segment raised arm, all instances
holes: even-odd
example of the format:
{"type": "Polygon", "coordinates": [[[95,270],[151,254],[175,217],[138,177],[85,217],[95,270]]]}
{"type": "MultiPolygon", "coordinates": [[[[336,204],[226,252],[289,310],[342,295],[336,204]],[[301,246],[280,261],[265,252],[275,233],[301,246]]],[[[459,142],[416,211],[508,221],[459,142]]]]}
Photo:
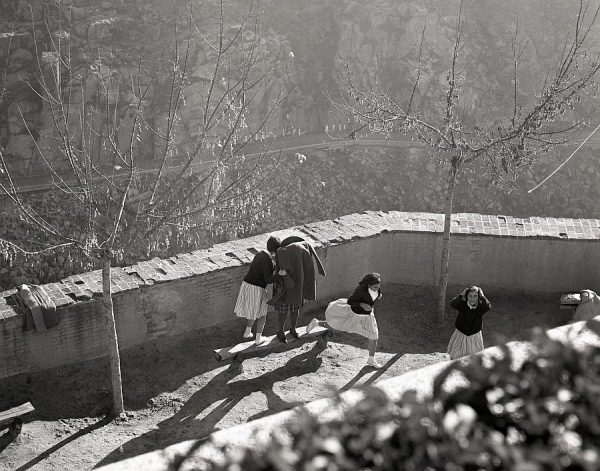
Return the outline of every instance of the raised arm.
{"type": "Polygon", "coordinates": [[[454,297],[450,302],[450,306],[455,309],[460,309],[461,304],[465,301],[463,292],[454,297]]]}
{"type": "Polygon", "coordinates": [[[490,302],[484,294],[482,289],[480,287],[479,290],[479,298],[482,310],[482,314],[488,312],[491,308],[491,304],[490,302]]]}

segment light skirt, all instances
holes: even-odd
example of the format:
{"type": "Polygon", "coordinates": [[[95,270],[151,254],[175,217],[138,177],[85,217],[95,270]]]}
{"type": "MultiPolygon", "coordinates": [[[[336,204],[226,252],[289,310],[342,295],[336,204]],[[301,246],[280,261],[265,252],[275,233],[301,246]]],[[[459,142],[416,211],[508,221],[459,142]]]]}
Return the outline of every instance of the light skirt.
{"type": "Polygon", "coordinates": [[[360,335],[372,340],[378,339],[378,328],[375,316],[373,311],[369,314],[357,314],[352,311],[351,307],[347,302],[347,298],[341,298],[330,303],[325,312],[325,319],[328,325],[333,329],[341,331],[360,335]]]}
{"type": "Polygon", "coordinates": [[[482,351],[484,348],[482,333],[481,331],[475,334],[468,336],[463,334],[456,328],[450,339],[447,350],[450,355],[451,359],[456,359],[482,351]]]}
{"type": "Polygon", "coordinates": [[[243,281],[238,295],[234,311],[237,316],[248,319],[257,319],[267,315],[267,305],[268,295],[266,289],[248,283],[243,281]]]}

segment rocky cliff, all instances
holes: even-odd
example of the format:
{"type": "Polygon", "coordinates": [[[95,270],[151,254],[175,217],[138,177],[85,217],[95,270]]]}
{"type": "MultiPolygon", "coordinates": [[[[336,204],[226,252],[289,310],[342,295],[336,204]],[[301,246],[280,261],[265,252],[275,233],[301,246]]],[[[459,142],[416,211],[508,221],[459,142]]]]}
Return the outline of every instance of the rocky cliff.
{"type": "MultiPolygon", "coordinates": [[[[425,36],[422,86],[415,97],[417,105],[436,105],[449,65],[459,5],[459,1],[429,0],[409,1],[375,0],[370,2],[347,0],[265,0],[260,3],[262,21],[259,64],[277,64],[257,98],[249,122],[259,122],[274,97],[284,97],[281,104],[266,126],[265,137],[298,131],[309,134],[353,124],[334,111],[330,100],[339,99],[338,75],[347,61],[356,80],[367,81],[377,72],[382,86],[401,102],[409,95],[417,66],[416,57],[421,34],[425,36]]],[[[128,113],[135,104],[132,77],[151,77],[154,70],[159,77],[145,104],[145,118],[158,128],[164,117],[165,92],[168,88],[168,71],[163,60],[173,53],[173,26],[177,20],[182,27],[189,18],[188,5],[167,2],[63,0],[27,3],[19,0],[0,0],[0,115],[0,146],[18,175],[34,175],[45,170],[37,149],[52,147],[52,119],[34,84],[39,76],[51,76],[58,46],[71,45],[70,54],[77,67],[72,73],[82,85],[74,105],[93,104],[107,78],[114,87],[109,97],[126,134],[128,113]]],[[[422,148],[358,147],[308,151],[301,166],[291,154],[293,165],[282,165],[279,176],[268,182],[269,190],[287,189],[261,213],[250,220],[171,235],[166,242],[154,240],[134,253],[122,254],[124,263],[148,256],[163,256],[223,240],[365,210],[443,211],[443,172],[422,148]]],[[[565,40],[575,19],[577,3],[558,0],[464,0],[464,106],[466,119],[493,120],[509,105],[513,76],[509,59],[516,30],[519,45],[527,46],[521,56],[522,70],[519,80],[523,100],[534,94],[565,40]]],[[[544,157],[512,187],[491,185],[488,178],[480,178],[482,168],[475,167],[460,175],[455,202],[455,211],[508,214],[516,216],[600,217],[600,173],[597,156],[600,140],[591,140],[555,179],[531,195],[526,192],[562,162],[575,147],[567,145],[544,157]]],[[[203,32],[190,51],[188,82],[176,134],[176,146],[180,150],[193,143],[213,61],[203,37],[215,37],[216,2],[192,2],[193,33],[203,32]]],[[[70,252],[37,260],[10,252],[0,267],[0,289],[22,281],[47,282],[93,267],[70,252]]],[[[0,234],[10,238],[33,237],[17,213],[0,214],[0,234]]],[[[30,202],[43,208],[60,224],[60,213],[65,211],[59,194],[32,196],[30,202]]],[[[592,98],[576,105],[567,120],[582,116],[597,124],[596,100],[592,98]]],[[[139,151],[143,159],[152,160],[158,144],[155,135],[147,129],[141,134],[139,151]]],[[[233,32],[243,16],[244,2],[225,2],[226,22],[233,32]]],[[[94,142],[101,149],[101,139],[94,142]]]]}

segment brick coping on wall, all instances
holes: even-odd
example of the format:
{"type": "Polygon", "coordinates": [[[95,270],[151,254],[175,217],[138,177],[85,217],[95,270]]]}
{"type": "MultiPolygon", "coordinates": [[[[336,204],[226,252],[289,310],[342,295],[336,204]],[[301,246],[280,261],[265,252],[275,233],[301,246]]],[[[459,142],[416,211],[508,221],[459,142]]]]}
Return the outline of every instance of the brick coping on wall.
{"type": "MultiPolygon", "coordinates": [[[[125,267],[112,267],[112,287],[114,295],[161,283],[189,278],[250,263],[255,253],[264,247],[269,233],[217,244],[208,248],[180,254],[164,259],[156,258],[125,267]]],[[[393,232],[438,233],[443,232],[444,216],[436,213],[389,211],[365,211],[329,220],[311,223],[270,233],[284,237],[290,234],[299,234],[311,241],[316,248],[332,246],[393,232]]],[[[506,238],[524,238],[597,241],[600,237],[600,219],[580,219],[540,217],[518,218],[500,215],[485,215],[474,213],[459,213],[452,216],[451,233],[506,238]]],[[[102,293],[101,270],[70,276],[60,281],[43,285],[45,290],[57,307],[61,308],[100,297],[102,293]]],[[[0,323],[19,315],[9,303],[10,296],[17,291],[13,289],[0,293],[0,323]]]]}

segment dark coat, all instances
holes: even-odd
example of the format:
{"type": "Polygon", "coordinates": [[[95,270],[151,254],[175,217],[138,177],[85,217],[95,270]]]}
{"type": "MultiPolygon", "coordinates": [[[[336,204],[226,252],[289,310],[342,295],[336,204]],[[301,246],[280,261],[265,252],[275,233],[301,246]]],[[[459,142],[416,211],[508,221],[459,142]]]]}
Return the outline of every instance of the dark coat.
{"type": "MultiPolygon", "coordinates": [[[[368,285],[359,285],[354,291],[352,295],[348,299],[348,303],[351,307],[352,311],[357,314],[370,314],[371,311],[367,311],[360,306],[360,303],[364,303],[369,305],[373,307],[375,301],[372,299],[368,289],[368,285]]],[[[381,289],[378,289],[379,293],[376,301],[382,297],[381,289]]]]}
{"type": "Polygon", "coordinates": [[[320,260],[311,244],[306,241],[293,242],[279,248],[276,253],[277,271],[284,270],[288,273],[282,277],[276,273],[274,281],[274,298],[270,304],[301,305],[306,300],[312,300],[316,299],[316,280],[315,269],[313,261],[316,262],[318,271],[322,276],[325,276],[325,270],[320,260]]]}

